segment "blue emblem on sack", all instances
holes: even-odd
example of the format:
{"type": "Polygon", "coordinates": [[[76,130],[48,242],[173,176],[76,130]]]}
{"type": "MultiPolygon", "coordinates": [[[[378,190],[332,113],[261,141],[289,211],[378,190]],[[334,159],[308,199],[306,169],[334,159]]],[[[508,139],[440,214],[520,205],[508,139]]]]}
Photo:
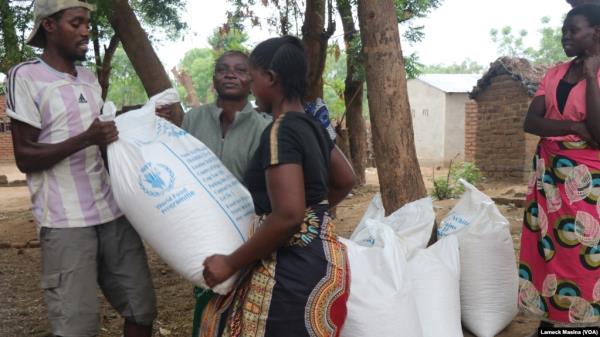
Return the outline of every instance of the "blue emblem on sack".
{"type": "Polygon", "coordinates": [[[173,171],[167,166],[163,164],[155,164],[148,162],[141,168],[139,182],[140,188],[147,194],[154,197],[157,197],[172,189],[175,180],[173,171]]]}
{"type": "Polygon", "coordinates": [[[372,236],[368,236],[370,237],[363,239],[358,243],[364,246],[371,247],[373,247],[375,244],[375,240],[372,236]]]}

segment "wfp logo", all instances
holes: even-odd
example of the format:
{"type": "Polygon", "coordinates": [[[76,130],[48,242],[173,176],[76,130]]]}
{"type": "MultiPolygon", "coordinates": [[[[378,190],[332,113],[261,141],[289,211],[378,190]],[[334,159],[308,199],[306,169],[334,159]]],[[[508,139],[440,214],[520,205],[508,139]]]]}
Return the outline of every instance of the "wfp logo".
{"type": "Polygon", "coordinates": [[[167,191],[171,190],[174,184],[174,173],[169,167],[163,164],[157,164],[148,162],[142,167],[140,171],[139,186],[145,193],[151,196],[156,197],[163,195],[167,191]]]}

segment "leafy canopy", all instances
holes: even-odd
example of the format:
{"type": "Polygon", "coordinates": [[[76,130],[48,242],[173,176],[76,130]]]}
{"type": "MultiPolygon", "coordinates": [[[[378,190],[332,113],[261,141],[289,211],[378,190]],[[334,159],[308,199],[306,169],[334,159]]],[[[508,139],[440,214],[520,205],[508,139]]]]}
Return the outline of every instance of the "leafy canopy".
{"type": "Polygon", "coordinates": [[[496,45],[499,56],[507,56],[525,58],[536,64],[554,64],[566,59],[561,43],[561,27],[556,27],[551,25],[550,18],[544,16],[541,20],[541,27],[539,31],[541,37],[537,47],[525,46],[524,39],[529,33],[525,30],[521,30],[515,34],[512,27],[506,26],[500,30],[496,29],[491,29],[490,34],[491,39],[496,45]]]}
{"type": "Polygon", "coordinates": [[[107,100],[113,101],[118,108],[120,109],[125,106],[144,104],[148,99],[146,92],[142,84],[126,54],[122,48],[118,48],[115,53],[112,62],[111,83],[108,91],[107,100]]]}

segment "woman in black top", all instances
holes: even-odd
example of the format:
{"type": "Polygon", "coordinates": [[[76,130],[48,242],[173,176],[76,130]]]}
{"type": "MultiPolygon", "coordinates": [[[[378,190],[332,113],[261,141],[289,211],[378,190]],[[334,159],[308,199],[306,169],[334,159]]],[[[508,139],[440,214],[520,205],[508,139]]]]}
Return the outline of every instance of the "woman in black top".
{"type": "Polygon", "coordinates": [[[252,89],[260,109],[272,113],[274,121],[262,134],[260,145],[250,164],[245,178],[254,201],[255,209],[261,220],[255,234],[240,248],[228,256],[216,255],[206,259],[204,276],[210,287],[223,281],[239,270],[248,267],[249,271],[236,290],[229,295],[214,298],[204,311],[201,336],[339,336],[346,314],[346,302],[348,297],[349,279],[345,247],[337,240],[328,213],[330,208],[340,202],[350,191],[354,182],[354,176],[348,163],[334,145],[319,122],[304,113],[302,99],[307,89],[307,63],[301,41],[294,37],[287,36],[264,41],[256,47],[250,56],[252,89]]]}

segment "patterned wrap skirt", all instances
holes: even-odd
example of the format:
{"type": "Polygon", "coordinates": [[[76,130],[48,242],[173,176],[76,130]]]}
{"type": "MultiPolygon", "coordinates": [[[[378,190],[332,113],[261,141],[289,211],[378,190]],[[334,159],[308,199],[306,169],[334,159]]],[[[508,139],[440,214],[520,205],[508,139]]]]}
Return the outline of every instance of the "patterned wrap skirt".
{"type": "Polygon", "coordinates": [[[239,337],[271,337],[280,336],[297,337],[301,336],[320,337],[339,336],[346,317],[346,304],[349,293],[349,275],[346,249],[333,232],[333,227],[329,215],[329,206],[326,202],[306,208],[304,220],[297,233],[292,236],[286,245],[252,267],[240,280],[238,287],[231,293],[225,296],[216,296],[209,303],[203,312],[200,337],[239,337]]]}
{"type": "Polygon", "coordinates": [[[600,150],[589,148],[585,142],[562,142],[542,140],[538,146],[534,161],[534,171],[529,182],[525,207],[524,222],[521,239],[519,274],[519,306],[524,311],[537,316],[546,321],[568,326],[590,326],[600,324],[600,150]]]}

